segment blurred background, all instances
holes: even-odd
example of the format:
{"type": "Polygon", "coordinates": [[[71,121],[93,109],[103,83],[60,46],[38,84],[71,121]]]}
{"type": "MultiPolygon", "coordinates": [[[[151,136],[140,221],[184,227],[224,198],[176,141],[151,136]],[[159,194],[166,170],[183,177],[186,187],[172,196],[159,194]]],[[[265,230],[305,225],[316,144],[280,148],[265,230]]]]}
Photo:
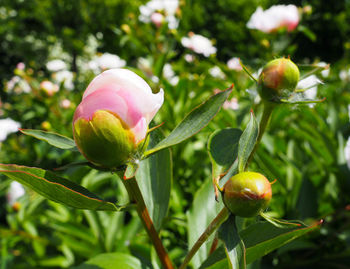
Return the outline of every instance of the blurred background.
{"type": "MultiPolygon", "coordinates": [[[[331,1],[321,0],[297,1],[247,0],[153,0],[149,1],[133,0],[0,0],[0,162],[26,165],[52,169],[83,159],[79,154],[56,149],[43,142],[16,132],[20,128],[32,128],[56,132],[72,137],[71,123],[74,111],[80,101],[83,92],[93,77],[107,69],[125,67],[134,71],[144,78],[156,93],[162,87],[165,93],[164,104],[154,121],[155,125],[165,122],[161,128],[166,136],[190,110],[216,92],[235,85],[232,95],[212,122],[202,131],[187,142],[173,148],[173,181],[168,218],[164,222],[160,234],[173,259],[179,264],[190,246],[190,235],[197,228],[189,222],[196,203],[196,192],[211,183],[211,164],[206,150],[208,137],[215,130],[230,127],[245,128],[251,108],[260,117],[261,105],[255,84],[242,69],[239,58],[257,78],[260,69],[270,60],[279,57],[290,57],[299,67],[303,76],[298,88],[308,88],[304,95],[311,99],[327,98],[322,103],[300,106],[282,105],[274,113],[269,127],[250,169],[265,174],[270,181],[277,180],[273,187],[274,196],[268,211],[272,217],[287,219],[300,219],[309,225],[323,219],[321,229],[290,243],[251,265],[250,268],[350,268],[350,141],[349,102],[350,98],[350,0],[331,1]]],[[[153,268],[154,253],[140,222],[134,212],[113,213],[76,210],[50,201],[0,175],[0,268],[66,268],[78,265],[88,258],[103,252],[125,252],[145,261],[153,268]]],[[[92,170],[86,167],[73,167],[65,170],[62,174],[108,200],[122,204],[129,200],[117,176],[92,170]]],[[[195,260],[191,267],[197,268],[195,260]]]]}

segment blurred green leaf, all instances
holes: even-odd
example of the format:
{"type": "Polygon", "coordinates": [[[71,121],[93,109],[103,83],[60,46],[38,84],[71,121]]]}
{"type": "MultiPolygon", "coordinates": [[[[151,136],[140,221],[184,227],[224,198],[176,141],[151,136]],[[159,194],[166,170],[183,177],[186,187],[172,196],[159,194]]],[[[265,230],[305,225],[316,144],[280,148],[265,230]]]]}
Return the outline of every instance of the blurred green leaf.
{"type": "Polygon", "coordinates": [[[58,147],[56,148],[66,149],[74,151],[78,151],[78,150],[73,139],[67,137],[60,134],[40,130],[28,129],[20,129],[21,132],[25,134],[36,138],[40,140],[42,140],[48,143],[53,146],[58,147]]]}
{"type": "Polygon", "coordinates": [[[143,268],[141,262],[136,258],[128,254],[120,253],[114,252],[116,253],[108,253],[100,254],[90,259],[82,264],[78,266],[73,268],[74,269],[117,269],[115,268],[122,269],[139,269],[143,268]]]}
{"type": "MultiPolygon", "coordinates": [[[[216,202],[215,198],[214,191],[211,180],[207,180],[195,194],[193,203],[191,209],[187,212],[188,224],[188,244],[190,248],[192,247],[197,240],[207,227],[218,214],[222,208],[224,204],[216,202]]],[[[191,263],[194,268],[199,268],[203,261],[207,259],[210,246],[212,240],[211,236],[201,247],[191,260],[191,263]]]]}
{"type": "Polygon", "coordinates": [[[98,210],[119,211],[125,207],[115,205],[115,204],[102,200],[94,194],[77,184],[55,174],[49,171],[38,168],[29,167],[11,164],[0,164],[0,173],[27,186],[47,198],[53,201],[77,208],[82,209],[98,210]]]}
{"type": "MultiPolygon", "coordinates": [[[[164,149],[151,156],[147,159],[141,161],[139,168],[136,174],[136,178],[144,198],[146,205],[154,224],[155,228],[159,231],[163,219],[167,214],[169,203],[172,180],[172,158],[170,149],[164,149]]],[[[162,137],[159,131],[155,130],[150,135],[150,142],[149,147],[151,147],[157,143],[162,137]]]]}
{"type": "Polygon", "coordinates": [[[246,128],[243,132],[241,136],[239,141],[238,152],[238,169],[239,173],[244,172],[246,164],[252,152],[256,142],[258,135],[259,131],[258,124],[255,117],[253,113],[251,111],[251,115],[250,120],[246,128]]]}
{"type": "Polygon", "coordinates": [[[144,156],[150,155],[160,150],[177,144],[189,138],[197,133],[208,124],[211,120],[218,112],[221,107],[228,97],[231,92],[232,87],[228,89],[212,96],[208,100],[201,104],[189,113],[171,133],[163,140],[157,144],[154,148],[150,149],[145,152],[144,156]]]}
{"type": "Polygon", "coordinates": [[[214,179],[224,172],[228,170],[233,163],[237,157],[239,140],[242,133],[241,129],[233,128],[228,128],[226,129],[218,130],[213,133],[209,138],[208,143],[208,150],[209,154],[212,164],[212,170],[214,179]]]}
{"type": "Polygon", "coordinates": [[[198,268],[201,269],[229,269],[229,263],[226,257],[226,251],[223,245],[219,247],[208,257],[208,259],[203,262],[203,264],[198,268]]]}
{"type": "Polygon", "coordinates": [[[228,218],[220,227],[218,233],[218,237],[224,242],[226,254],[229,262],[232,269],[246,269],[245,250],[245,246],[238,233],[235,222],[235,217],[232,213],[228,218]]]}

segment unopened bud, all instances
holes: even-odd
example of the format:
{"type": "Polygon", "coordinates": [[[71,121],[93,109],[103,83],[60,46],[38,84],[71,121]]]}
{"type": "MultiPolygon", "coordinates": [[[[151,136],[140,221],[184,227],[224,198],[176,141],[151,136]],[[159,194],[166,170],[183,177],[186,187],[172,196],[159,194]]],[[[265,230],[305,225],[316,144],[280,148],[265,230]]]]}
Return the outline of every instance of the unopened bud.
{"type": "Polygon", "coordinates": [[[225,185],[223,191],[223,201],[226,207],[234,214],[241,217],[251,217],[255,216],[265,209],[266,209],[270,201],[272,196],[271,185],[265,176],[259,173],[253,172],[244,172],[236,175],[229,179],[225,185]]]}
{"type": "Polygon", "coordinates": [[[258,90],[261,98],[267,101],[278,101],[280,98],[289,96],[295,89],[298,83],[300,74],[297,66],[289,59],[283,58],[273,60],[266,64],[261,73],[259,77],[258,84],[258,90]]]}

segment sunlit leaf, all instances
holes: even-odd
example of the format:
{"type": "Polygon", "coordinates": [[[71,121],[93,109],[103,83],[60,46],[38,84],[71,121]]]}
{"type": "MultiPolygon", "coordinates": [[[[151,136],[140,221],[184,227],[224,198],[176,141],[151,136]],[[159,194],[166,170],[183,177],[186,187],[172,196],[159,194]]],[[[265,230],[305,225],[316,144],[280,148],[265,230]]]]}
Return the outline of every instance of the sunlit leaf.
{"type": "Polygon", "coordinates": [[[208,124],[211,120],[218,112],[221,107],[228,97],[231,92],[232,87],[226,90],[214,95],[190,112],[170,134],[165,139],[161,141],[151,149],[147,150],[144,154],[144,156],[150,155],[160,150],[177,144],[189,138],[197,133],[208,124]]]}
{"type": "Polygon", "coordinates": [[[80,209],[100,210],[117,211],[121,210],[125,207],[115,205],[115,204],[105,201],[81,186],[75,183],[57,175],[49,171],[38,168],[29,167],[11,164],[0,164],[0,173],[27,186],[43,196],[53,201],[80,209]]]}
{"type": "Polygon", "coordinates": [[[36,138],[44,141],[55,147],[68,150],[78,151],[75,144],[74,140],[65,136],[56,133],[39,130],[29,129],[20,129],[21,132],[25,134],[36,138]]]}

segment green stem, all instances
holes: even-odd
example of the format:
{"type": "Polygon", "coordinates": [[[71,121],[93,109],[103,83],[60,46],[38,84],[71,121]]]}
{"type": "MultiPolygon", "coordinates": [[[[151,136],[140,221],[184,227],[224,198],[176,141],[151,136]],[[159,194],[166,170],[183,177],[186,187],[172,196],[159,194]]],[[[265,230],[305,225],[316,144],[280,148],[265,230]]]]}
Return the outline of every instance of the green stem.
{"type": "Polygon", "coordinates": [[[191,249],[185,258],[182,264],[179,268],[180,269],[184,269],[202,245],[209,237],[225,220],[229,214],[228,208],[224,207],[219,213],[214,220],[210,223],[206,229],[201,235],[191,249]]]}
{"type": "Polygon", "coordinates": [[[159,258],[165,269],[172,269],[174,268],[166,250],[162,243],[156,230],[154,226],[146,206],[142,195],[136,180],[134,177],[129,179],[122,179],[122,180],[131,200],[135,201],[137,206],[136,206],[138,214],[142,222],[144,227],[150,238],[154,246],[159,258]]]}
{"type": "Polygon", "coordinates": [[[256,151],[259,145],[267,126],[269,122],[270,117],[274,108],[275,108],[276,104],[271,102],[264,102],[263,114],[261,120],[259,124],[259,133],[254,147],[250,155],[246,164],[246,169],[250,163],[251,162],[256,151]]]}

